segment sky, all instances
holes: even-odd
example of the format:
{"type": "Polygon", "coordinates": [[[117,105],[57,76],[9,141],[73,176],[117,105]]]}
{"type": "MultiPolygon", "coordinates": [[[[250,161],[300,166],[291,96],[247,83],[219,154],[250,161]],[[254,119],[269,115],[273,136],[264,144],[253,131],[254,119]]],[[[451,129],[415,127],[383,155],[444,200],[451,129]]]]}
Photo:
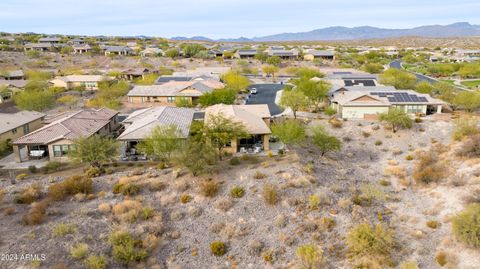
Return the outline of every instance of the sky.
{"type": "Polygon", "coordinates": [[[161,37],[190,36],[203,36],[215,38],[255,37],[288,32],[302,32],[332,26],[345,26],[350,27],[367,25],[385,28],[409,28],[423,25],[446,24],[457,22],[467,22],[480,25],[480,0],[402,0],[398,1],[378,0],[217,0],[77,0],[0,0],[0,31],[13,33],[18,32],[31,32],[52,34],[101,35],[134,36],[141,35],[161,37]]]}

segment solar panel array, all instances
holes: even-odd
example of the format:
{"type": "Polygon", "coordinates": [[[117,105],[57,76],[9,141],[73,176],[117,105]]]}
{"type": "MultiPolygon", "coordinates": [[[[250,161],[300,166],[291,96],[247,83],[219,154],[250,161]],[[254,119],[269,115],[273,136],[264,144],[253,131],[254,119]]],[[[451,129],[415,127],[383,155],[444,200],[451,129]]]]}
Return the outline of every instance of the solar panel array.
{"type": "Polygon", "coordinates": [[[418,96],[414,94],[410,94],[405,92],[372,92],[371,95],[376,95],[380,97],[387,98],[389,102],[405,102],[403,103],[414,102],[416,103],[421,102],[428,102],[427,98],[422,96],[418,96]]]}
{"type": "Polygon", "coordinates": [[[344,80],[345,86],[354,86],[362,84],[363,86],[372,87],[376,86],[374,80],[360,80],[356,79],[358,80],[344,80]]]}

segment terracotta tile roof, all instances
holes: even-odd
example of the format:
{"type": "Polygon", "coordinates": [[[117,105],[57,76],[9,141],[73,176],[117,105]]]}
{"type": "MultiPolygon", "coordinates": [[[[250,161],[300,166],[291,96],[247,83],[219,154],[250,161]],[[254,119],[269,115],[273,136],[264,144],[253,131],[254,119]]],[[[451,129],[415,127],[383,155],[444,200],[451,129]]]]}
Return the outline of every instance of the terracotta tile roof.
{"type": "Polygon", "coordinates": [[[205,113],[205,123],[208,124],[209,118],[215,115],[221,115],[234,121],[241,122],[245,127],[250,134],[269,134],[272,132],[266,123],[265,124],[264,118],[270,118],[270,113],[267,104],[257,105],[232,105],[218,104],[213,106],[207,107],[205,113]]]}
{"type": "Polygon", "coordinates": [[[159,85],[139,86],[135,86],[126,96],[195,96],[193,97],[199,96],[204,93],[209,92],[215,89],[223,88],[224,84],[220,82],[213,80],[193,80],[189,81],[170,81],[159,85]],[[193,88],[201,93],[183,93],[182,91],[190,87],[193,88]]]}
{"type": "Polygon", "coordinates": [[[111,118],[115,116],[118,112],[105,108],[96,110],[92,109],[88,110],[81,110],[67,115],[41,128],[15,140],[13,144],[47,144],[60,139],[68,139],[70,140],[81,137],[87,137],[96,133],[109,123],[111,118]]]}

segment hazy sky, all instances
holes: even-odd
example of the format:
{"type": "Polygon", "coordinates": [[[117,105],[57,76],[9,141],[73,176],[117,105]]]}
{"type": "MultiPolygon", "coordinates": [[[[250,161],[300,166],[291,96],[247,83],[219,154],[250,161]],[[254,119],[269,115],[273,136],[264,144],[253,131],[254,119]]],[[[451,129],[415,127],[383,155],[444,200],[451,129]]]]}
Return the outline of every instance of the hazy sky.
{"type": "Polygon", "coordinates": [[[331,26],[359,26],[368,25],[387,28],[406,28],[430,24],[447,24],[455,22],[469,22],[473,24],[480,24],[480,0],[402,0],[398,1],[380,0],[204,0],[84,0],[0,0],[0,31],[13,32],[26,32],[97,35],[143,35],[168,37],[201,35],[213,38],[226,37],[250,37],[281,33],[306,31],[331,26]]]}

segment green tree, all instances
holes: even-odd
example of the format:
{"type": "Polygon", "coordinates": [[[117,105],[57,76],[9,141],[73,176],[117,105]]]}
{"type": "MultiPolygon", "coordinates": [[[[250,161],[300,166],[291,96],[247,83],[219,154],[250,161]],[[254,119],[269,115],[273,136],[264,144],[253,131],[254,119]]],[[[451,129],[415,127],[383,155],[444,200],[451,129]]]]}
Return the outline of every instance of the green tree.
{"type": "Polygon", "coordinates": [[[276,56],[270,56],[272,57],[268,57],[266,61],[267,64],[272,65],[277,67],[281,64],[282,60],[280,57],[276,56]]]}
{"type": "Polygon", "coordinates": [[[392,125],[392,131],[395,133],[398,129],[399,128],[411,128],[412,126],[412,120],[407,113],[403,110],[399,108],[390,108],[388,112],[382,113],[381,113],[379,117],[380,121],[384,121],[392,125]]]}
{"type": "Polygon", "coordinates": [[[193,176],[197,176],[206,170],[208,165],[215,163],[216,159],[215,149],[211,145],[210,143],[205,143],[204,139],[197,138],[195,139],[193,138],[188,140],[182,146],[176,155],[172,159],[173,163],[178,166],[186,169],[191,172],[193,176]]]}
{"type": "Polygon", "coordinates": [[[262,70],[266,75],[270,75],[272,76],[272,80],[275,81],[275,73],[279,72],[278,71],[278,67],[277,67],[273,65],[267,65],[262,68],[262,70]]]}
{"type": "Polygon", "coordinates": [[[74,140],[74,149],[68,153],[69,157],[73,160],[77,162],[90,164],[92,167],[96,167],[100,168],[103,164],[109,161],[113,160],[117,157],[119,150],[119,144],[113,139],[94,134],[96,135],[88,137],[84,137],[78,138],[74,140]]]}
{"type": "Polygon", "coordinates": [[[398,89],[414,89],[415,85],[417,81],[416,76],[407,72],[400,70],[391,68],[391,69],[386,70],[381,76],[380,74],[380,83],[387,85],[393,86],[398,89]]]}
{"type": "Polygon", "coordinates": [[[428,82],[427,81],[423,81],[416,84],[414,90],[420,93],[427,94],[431,94],[433,90],[433,86],[428,82]]]}
{"type": "Polygon", "coordinates": [[[189,43],[185,44],[182,44],[181,47],[183,49],[183,53],[184,57],[189,58],[193,57],[194,56],[198,53],[203,50],[205,50],[205,47],[199,44],[189,43]]]}
{"type": "Polygon", "coordinates": [[[14,101],[16,106],[24,110],[28,110],[43,111],[52,108],[55,104],[55,95],[49,91],[41,90],[26,90],[18,94],[14,95],[14,101]]]}
{"type": "Polygon", "coordinates": [[[316,126],[312,128],[312,137],[311,137],[313,145],[317,146],[321,153],[321,156],[324,156],[325,153],[333,151],[337,151],[340,150],[341,146],[341,142],[336,137],[329,135],[326,131],[323,126],[316,126]]]}
{"type": "Polygon", "coordinates": [[[255,54],[255,59],[261,62],[262,64],[265,63],[268,58],[268,54],[264,52],[257,52],[256,56],[255,54]]]}
{"type": "Polygon", "coordinates": [[[432,94],[436,95],[439,98],[445,101],[445,102],[452,103],[457,91],[455,87],[454,86],[447,83],[441,82],[437,82],[432,85],[433,87],[432,94]]]}
{"type": "Polygon", "coordinates": [[[308,103],[307,96],[306,98],[305,94],[300,91],[296,90],[283,90],[280,100],[280,106],[287,108],[287,107],[291,109],[295,118],[296,120],[297,112],[300,108],[305,107],[308,103]]]}
{"type": "Polygon", "coordinates": [[[160,160],[169,162],[173,153],[181,148],[182,140],[182,136],[181,132],[176,125],[170,125],[166,126],[158,126],[151,132],[152,133],[137,145],[137,149],[151,157],[153,157],[160,160]]]}
{"type": "Polygon", "coordinates": [[[230,89],[226,88],[224,89],[220,89],[209,92],[204,94],[199,97],[199,103],[204,107],[213,106],[211,105],[220,104],[233,104],[235,101],[237,93],[237,91],[230,89]]]}
{"type": "Polygon", "coordinates": [[[366,63],[360,68],[364,71],[372,74],[376,74],[381,73],[384,69],[383,65],[379,63],[366,63]]]}
{"type": "Polygon", "coordinates": [[[301,91],[308,99],[310,105],[314,106],[314,110],[317,111],[321,108],[320,107],[325,101],[328,96],[328,93],[331,87],[331,84],[325,81],[320,81],[316,82],[309,79],[301,79],[296,82],[297,90],[301,91]]]}
{"type": "Polygon", "coordinates": [[[230,71],[222,75],[222,80],[226,85],[227,88],[234,90],[238,92],[245,89],[250,85],[250,81],[245,77],[234,71],[230,71]]]}
{"type": "Polygon", "coordinates": [[[205,137],[217,150],[218,155],[220,160],[222,160],[223,152],[224,147],[235,139],[245,138],[249,136],[249,135],[243,123],[235,121],[226,117],[221,114],[217,115],[210,115],[205,119],[204,130],[203,130],[205,137]]]}
{"type": "Polygon", "coordinates": [[[67,54],[71,54],[73,52],[73,48],[69,46],[65,46],[60,49],[60,53],[65,55],[67,54]]]}
{"type": "Polygon", "coordinates": [[[462,91],[457,94],[453,99],[452,104],[458,107],[465,109],[466,111],[471,112],[480,108],[480,95],[478,92],[468,91],[462,91]]]}
{"type": "Polygon", "coordinates": [[[299,144],[303,143],[306,138],[306,132],[304,124],[296,120],[290,119],[285,119],[287,120],[278,121],[272,124],[271,128],[272,134],[280,139],[284,143],[288,145],[299,144]]]}
{"type": "Polygon", "coordinates": [[[171,49],[170,49],[165,52],[165,56],[170,58],[174,59],[178,57],[179,57],[180,53],[178,49],[174,48],[173,48],[171,49]]]}

